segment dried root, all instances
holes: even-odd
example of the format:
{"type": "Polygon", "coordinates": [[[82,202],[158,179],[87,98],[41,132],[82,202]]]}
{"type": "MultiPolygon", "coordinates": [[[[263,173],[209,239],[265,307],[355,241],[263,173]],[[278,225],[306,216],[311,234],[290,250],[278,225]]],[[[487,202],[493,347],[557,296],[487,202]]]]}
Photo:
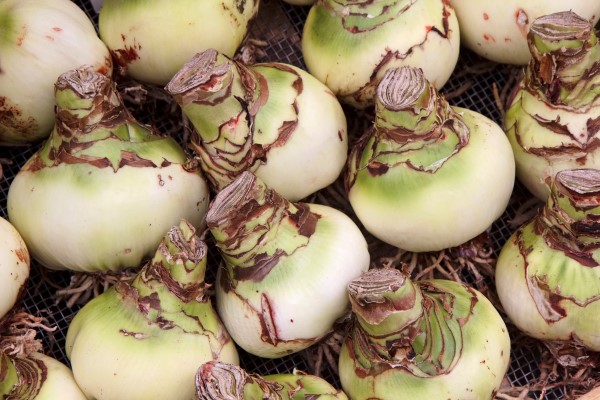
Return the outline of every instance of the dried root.
{"type": "Polygon", "coordinates": [[[13,356],[20,355],[26,356],[32,353],[42,351],[42,345],[41,340],[36,338],[37,330],[40,329],[49,333],[53,332],[58,328],[48,326],[48,322],[46,318],[32,315],[21,310],[8,314],[0,323],[0,352],[13,356]]]}
{"type": "Polygon", "coordinates": [[[0,180],[3,176],[3,165],[12,165],[13,163],[13,161],[9,159],[5,158],[0,158],[0,180]]]}
{"type": "Polygon", "coordinates": [[[338,360],[341,348],[349,327],[350,320],[349,316],[335,325],[333,331],[318,343],[301,352],[308,364],[310,374],[321,377],[324,369],[324,367],[338,375],[338,360]]]}
{"type": "MultiPolygon", "coordinates": [[[[73,273],[68,287],[58,289],[55,295],[55,303],[58,304],[64,301],[67,307],[71,308],[76,304],[84,304],[96,297],[118,282],[131,282],[135,277],[138,271],[133,269],[127,269],[122,271],[114,273],[73,273]]],[[[53,283],[52,286],[57,287],[53,283]]]]}
{"type": "Polygon", "coordinates": [[[265,41],[248,37],[241,46],[234,58],[236,61],[240,62],[245,65],[253,65],[259,62],[265,61],[268,56],[264,49],[268,47],[269,43],[265,41]]]}

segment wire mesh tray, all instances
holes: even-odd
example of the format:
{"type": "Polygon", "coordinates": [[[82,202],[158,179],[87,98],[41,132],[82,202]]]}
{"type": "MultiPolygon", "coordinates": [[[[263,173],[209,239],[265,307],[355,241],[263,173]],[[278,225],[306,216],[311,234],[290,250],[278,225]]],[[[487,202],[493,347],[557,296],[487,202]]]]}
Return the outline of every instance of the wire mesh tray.
{"type": "MultiPolygon", "coordinates": [[[[549,356],[543,345],[520,334],[508,323],[513,343],[511,354],[511,364],[504,383],[510,389],[505,392],[517,398],[556,399],[568,398],[568,385],[585,376],[579,368],[571,369],[548,362],[549,356]]],[[[477,111],[500,124],[502,119],[502,106],[497,99],[502,97],[502,90],[509,86],[515,74],[515,68],[485,61],[465,49],[461,49],[460,59],[453,75],[442,90],[451,104],[477,111]]],[[[262,0],[259,15],[252,27],[246,49],[258,61],[279,61],[305,68],[300,49],[302,29],[309,7],[293,6],[278,0],[262,0]]],[[[33,261],[28,287],[21,302],[27,312],[47,318],[51,326],[58,327],[54,332],[39,331],[46,353],[69,365],[64,351],[66,331],[69,323],[82,305],[77,303],[69,307],[62,301],[56,302],[56,290],[68,286],[71,279],[70,272],[49,272],[33,261]]],[[[514,230],[517,216],[522,213],[522,208],[528,205],[532,208],[539,206],[517,182],[510,203],[505,213],[490,229],[487,237],[492,259],[497,256],[503,244],[514,230]]],[[[313,373],[314,365],[306,354],[297,354],[277,359],[262,359],[240,351],[241,365],[249,371],[261,374],[288,373],[296,369],[313,373]]],[[[37,150],[37,146],[18,148],[0,147],[0,161],[4,162],[4,174],[0,179],[0,216],[7,218],[6,201],[10,183],[22,165],[37,150]]],[[[370,123],[370,119],[364,113],[345,108],[349,124],[349,135],[360,135],[370,123]]],[[[165,134],[172,133],[173,128],[168,121],[157,120],[151,115],[135,115],[144,122],[152,125],[165,134]]],[[[339,388],[339,380],[335,371],[325,362],[319,374],[339,388]]],[[[90,0],[73,1],[82,8],[96,25],[98,16],[90,0]]],[[[209,267],[216,268],[218,255],[210,253],[209,258],[209,267]]],[[[586,382],[578,382],[587,390],[598,384],[588,378],[586,382]]],[[[478,279],[467,272],[466,282],[478,279]]],[[[324,191],[321,197],[314,197],[314,203],[328,194],[324,191]]],[[[378,254],[372,254],[372,258],[377,258],[378,254]]],[[[491,281],[488,286],[494,287],[491,281]]]]}

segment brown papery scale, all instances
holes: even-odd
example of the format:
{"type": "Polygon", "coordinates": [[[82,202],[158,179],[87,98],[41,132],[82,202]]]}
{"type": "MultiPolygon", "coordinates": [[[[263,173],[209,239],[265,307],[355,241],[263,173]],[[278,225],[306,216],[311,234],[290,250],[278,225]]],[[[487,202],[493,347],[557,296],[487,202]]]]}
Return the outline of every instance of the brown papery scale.
{"type": "Polygon", "coordinates": [[[528,76],[532,87],[542,91],[549,100],[555,104],[569,104],[564,102],[563,93],[572,91],[579,80],[588,74],[588,78],[593,74],[600,72],[600,67],[597,63],[590,71],[581,69],[575,74],[572,67],[583,62],[595,45],[592,39],[593,27],[588,21],[571,12],[561,12],[541,17],[532,25],[528,34],[528,43],[532,57],[529,66],[531,72],[528,76]]]}
{"type": "Polygon", "coordinates": [[[595,267],[599,265],[594,253],[600,248],[600,222],[594,218],[590,218],[590,214],[600,205],[600,171],[587,169],[561,171],[556,175],[554,183],[556,189],[551,193],[546,206],[541,211],[540,215],[535,220],[535,226],[536,232],[544,237],[545,241],[550,247],[567,253],[571,257],[578,259],[582,264],[595,267]]]}
{"type": "Polygon", "coordinates": [[[259,376],[254,374],[249,374],[243,369],[238,366],[224,363],[209,362],[202,365],[199,369],[196,375],[196,399],[201,400],[243,400],[253,398],[265,400],[282,400],[282,397],[278,396],[277,389],[282,389],[281,385],[274,383],[269,384],[259,376]]]}
{"type": "Polygon", "coordinates": [[[241,174],[239,178],[217,195],[207,214],[206,221],[209,228],[218,240],[217,244],[225,259],[238,267],[233,276],[235,280],[248,280],[261,281],[277,264],[278,258],[291,255],[298,247],[306,245],[310,237],[314,233],[319,215],[311,212],[305,204],[295,204],[290,202],[271,189],[267,188],[254,174],[246,172],[241,174]],[[265,219],[268,226],[276,226],[282,224],[291,229],[302,238],[298,246],[277,249],[274,253],[268,257],[266,250],[270,245],[269,235],[277,234],[277,230],[267,230],[264,225],[251,226],[247,223],[250,219],[265,219]],[[240,255],[240,246],[244,244],[238,239],[258,234],[259,238],[254,248],[244,250],[242,260],[234,259],[240,255]]]}

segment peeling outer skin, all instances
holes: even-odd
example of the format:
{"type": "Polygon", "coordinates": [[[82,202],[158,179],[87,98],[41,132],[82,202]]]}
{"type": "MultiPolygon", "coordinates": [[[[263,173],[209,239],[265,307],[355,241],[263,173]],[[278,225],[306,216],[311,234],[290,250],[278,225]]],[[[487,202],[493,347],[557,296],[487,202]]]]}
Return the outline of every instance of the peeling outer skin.
{"type": "MultiPolygon", "coordinates": [[[[151,288],[155,285],[164,285],[165,289],[186,304],[193,301],[204,302],[208,300],[207,285],[204,280],[206,268],[207,245],[196,236],[191,237],[189,241],[185,239],[179,229],[171,229],[168,234],[171,242],[168,246],[162,241],[156,252],[163,257],[157,260],[157,256],[140,272],[137,284],[151,288]],[[178,248],[177,253],[173,250],[169,251],[169,245],[178,248]]],[[[159,305],[153,307],[159,309],[159,305]]]]}
{"type": "Polygon", "coordinates": [[[499,297],[508,316],[518,328],[529,335],[542,340],[570,341],[576,336],[581,344],[594,351],[600,351],[600,338],[597,331],[597,316],[600,311],[600,288],[597,283],[600,279],[600,267],[597,262],[599,257],[597,248],[588,250],[587,254],[576,253],[557,242],[556,233],[548,231],[538,219],[543,217],[539,216],[517,230],[506,243],[502,249],[497,262],[495,280],[499,297]]]}
{"type": "Polygon", "coordinates": [[[123,105],[115,84],[111,79],[88,68],[84,68],[63,73],[56,82],[56,94],[57,100],[56,123],[52,136],[39,151],[34,154],[22,168],[29,172],[36,172],[46,167],[55,167],[61,164],[85,164],[101,168],[112,168],[114,172],[123,167],[148,167],[153,168],[168,167],[173,163],[183,164],[186,160],[184,152],[173,139],[161,137],[147,127],[139,124],[123,105]]]}
{"type": "Polygon", "coordinates": [[[231,283],[226,281],[226,272],[219,270],[218,275],[218,281],[221,285],[230,287],[226,292],[217,289],[217,307],[222,318],[235,343],[251,354],[266,358],[278,358],[286,356],[307,348],[316,343],[330,331],[328,330],[317,337],[308,337],[292,339],[285,339],[278,330],[277,321],[282,319],[281,315],[276,315],[269,302],[269,298],[263,293],[261,297],[261,303],[259,307],[255,307],[246,296],[231,288],[231,283]],[[244,320],[236,322],[230,315],[243,315],[244,320]]]}
{"type": "Polygon", "coordinates": [[[263,280],[279,262],[281,258],[287,258],[309,244],[321,216],[311,211],[308,205],[301,203],[292,203],[262,184],[255,175],[245,172],[235,181],[218,194],[211,206],[206,220],[209,228],[217,238],[217,244],[226,261],[238,268],[233,268],[231,276],[234,282],[247,280],[258,282],[263,280]],[[284,243],[274,235],[281,231],[288,231],[298,239],[284,243]],[[256,244],[253,248],[247,248],[247,242],[252,237],[256,244]],[[261,221],[253,227],[248,221],[261,221]]]}
{"type": "MultiPolygon", "coordinates": [[[[203,169],[216,190],[220,190],[230,183],[243,171],[248,170],[256,173],[260,166],[270,161],[269,152],[274,148],[285,146],[298,126],[298,108],[297,99],[302,93],[304,84],[300,72],[284,64],[262,64],[262,68],[282,71],[278,73],[266,73],[270,76],[278,76],[280,80],[285,76],[293,91],[286,96],[289,101],[289,111],[285,110],[283,120],[279,114],[274,125],[269,127],[263,118],[258,117],[269,100],[271,86],[265,76],[256,69],[249,69],[237,62],[232,68],[237,68],[241,81],[248,95],[244,98],[236,98],[240,103],[240,113],[232,116],[218,127],[218,136],[212,139],[208,139],[196,130],[192,138],[192,144],[193,148],[199,156],[203,169]],[[230,132],[234,129],[238,132],[237,124],[246,124],[246,136],[240,138],[230,132]],[[254,93],[259,93],[256,99],[254,93]]],[[[230,87],[223,96],[207,102],[207,106],[216,107],[231,98],[230,87]]],[[[283,91],[279,91],[273,87],[275,97],[279,100],[283,91]]],[[[203,104],[203,100],[199,99],[194,103],[203,104]]]]}
{"type": "Polygon", "coordinates": [[[60,73],[86,65],[103,74],[112,76],[112,62],[108,49],[98,37],[94,25],[80,7],[70,2],[64,2],[28,0],[5,0],[0,7],[0,18],[3,22],[3,29],[0,35],[0,51],[2,55],[2,63],[0,67],[0,145],[24,145],[36,143],[47,137],[52,130],[54,123],[54,97],[53,86],[60,73]]]}
{"type": "Polygon", "coordinates": [[[263,379],[270,385],[277,385],[278,389],[278,395],[285,399],[303,398],[307,400],[316,400],[323,399],[332,400],[336,399],[341,400],[349,400],[343,391],[337,389],[324,379],[315,375],[305,374],[301,372],[285,373],[264,376],[263,379]]]}
{"type": "Polygon", "coordinates": [[[291,65],[271,63],[251,66],[252,71],[259,76],[263,76],[269,86],[270,101],[257,111],[253,127],[252,148],[260,146],[263,157],[257,158],[253,166],[255,173],[284,197],[292,201],[297,201],[334,182],[342,171],[347,158],[348,143],[346,118],[339,102],[325,86],[306,72],[291,65]],[[288,100],[285,104],[274,104],[284,93],[288,100]],[[288,81],[288,87],[284,89],[279,82],[288,81]],[[290,173],[290,171],[303,171],[300,173],[290,173]]]}
{"type": "Polygon", "coordinates": [[[598,82],[597,78],[600,71],[600,45],[595,34],[593,25],[588,21],[571,12],[562,12],[538,18],[532,25],[528,36],[528,40],[532,58],[527,68],[523,83],[524,89],[540,97],[541,101],[554,105],[570,107],[576,111],[588,109],[598,102],[598,94],[594,89],[598,82]]]}
{"type": "Polygon", "coordinates": [[[555,188],[551,193],[546,205],[535,218],[533,228],[536,234],[542,236],[548,246],[579,262],[584,267],[596,268],[600,266],[600,229],[598,221],[598,214],[600,214],[600,171],[593,169],[564,170],[556,174],[553,184],[555,188]]]}
{"type": "Polygon", "coordinates": [[[511,103],[505,116],[504,127],[515,157],[517,179],[534,195],[545,202],[549,193],[548,180],[559,171],[574,168],[600,168],[600,97],[584,109],[575,109],[571,107],[551,104],[543,100],[540,96],[521,87],[511,103]]]}
{"type": "Polygon", "coordinates": [[[459,157],[460,151],[468,145],[471,133],[469,127],[463,121],[461,115],[452,108],[445,99],[438,94],[420,74],[412,77],[413,70],[404,68],[387,74],[379,87],[386,93],[381,93],[381,106],[377,105],[374,125],[358,140],[349,157],[349,165],[346,182],[346,190],[350,191],[360,173],[365,170],[372,176],[381,176],[393,169],[404,167],[408,169],[433,175],[454,157],[459,157]],[[408,120],[422,121],[412,126],[410,122],[399,125],[393,119],[399,115],[406,115],[408,120]],[[419,98],[414,98],[418,93],[419,97],[427,95],[424,100],[425,104],[417,104],[419,98]],[[412,88],[417,79],[423,82],[423,86],[412,88]],[[404,93],[406,88],[412,93],[404,93]]]}
{"type": "Polygon", "coordinates": [[[187,400],[193,397],[194,391],[193,379],[199,365],[214,360],[235,364],[240,363],[237,350],[207,296],[199,292],[185,293],[186,286],[196,290],[193,279],[198,278],[202,285],[206,267],[206,249],[195,234],[195,229],[183,219],[178,226],[172,227],[164,237],[151,262],[145,265],[131,284],[120,282],[88,303],[76,314],[67,331],[66,351],[71,363],[76,380],[89,399],[131,399],[166,398],[180,400],[187,400]],[[162,383],[154,387],[148,387],[147,381],[162,383]],[[167,277],[163,283],[158,277],[167,277]],[[169,273],[158,273],[161,269],[169,273]]]}
{"type": "Polygon", "coordinates": [[[117,0],[105,0],[99,14],[98,24],[100,36],[115,57],[116,63],[124,67],[127,74],[133,78],[141,81],[164,86],[177,72],[186,63],[197,53],[213,48],[232,57],[246,36],[249,25],[258,12],[259,2],[254,0],[221,0],[208,3],[200,2],[179,1],[166,3],[150,1],[139,3],[127,3],[117,0]],[[162,21],[159,25],[146,21],[162,21]]]}
{"type": "Polygon", "coordinates": [[[369,2],[344,6],[345,2],[336,3],[332,0],[320,0],[311,9],[303,30],[302,51],[309,72],[326,85],[344,102],[358,108],[365,108],[374,104],[375,91],[378,83],[388,69],[408,65],[423,69],[427,77],[439,90],[450,76],[458,59],[459,47],[459,27],[452,5],[446,1],[439,0],[413,1],[401,8],[398,1],[379,10],[373,11],[374,5],[369,2]],[[380,12],[375,18],[368,18],[370,12],[380,12]],[[348,12],[355,12],[351,19],[348,12]],[[444,63],[434,62],[443,58],[444,63]]]}
{"type": "Polygon", "coordinates": [[[425,316],[411,328],[390,337],[369,337],[356,323],[342,346],[339,362],[339,373],[343,390],[354,400],[381,399],[389,398],[389,393],[402,393],[402,397],[411,398],[476,400],[491,399],[500,386],[509,363],[510,341],[506,327],[500,316],[493,306],[481,293],[451,281],[423,281],[418,284],[423,292],[425,316]],[[442,343],[442,347],[429,347],[426,342],[421,355],[418,346],[423,344],[422,337],[437,332],[437,323],[456,326],[446,333],[454,332],[444,340],[436,337],[433,342],[442,343]],[[459,345],[449,363],[444,352],[451,351],[453,345],[459,345]],[[377,347],[374,343],[387,343],[382,347],[377,347]],[[425,321],[432,317],[431,324],[425,321]]]}
{"type": "MultiPolygon", "coordinates": [[[[452,0],[461,29],[461,44],[485,58],[496,62],[505,64],[526,65],[531,57],[527,43],[526,36],[532,22],[542,16],[565,10],[565,3],[561,0],[532,0],[525,2],[518,0],[509,0],[501,2],[490,0],[479,1],[475,3],[469,0],[452,0]]],[[[569,2],[568,9],[576,13],[586,20],[592,20],[594,25],[600,18],[600,4],[594,1],[582,0],[574,0],[569,2]]]]}

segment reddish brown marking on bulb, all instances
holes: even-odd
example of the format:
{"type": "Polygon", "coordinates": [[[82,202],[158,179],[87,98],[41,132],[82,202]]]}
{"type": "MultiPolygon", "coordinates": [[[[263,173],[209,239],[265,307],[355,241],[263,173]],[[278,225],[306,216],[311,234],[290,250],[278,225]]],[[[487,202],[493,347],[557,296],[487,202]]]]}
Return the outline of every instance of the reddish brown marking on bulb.
{"type": "Polygon", "coordinates": [[[372,162],[368,164],[367,169],[370,175],[374,176],[378,176],[383,175],[389,170],[389,166],[385,164],[378,162],[372,162]]]}
{"type": "Polygon", "coordinates": [[[97,72],[103,74],[103,75],[107,75],[108,73],[108,67],[106,66],[110,65],[110,61],[107,57],[105,64],[101,66],[96,69],[97,72]]]}
{"type": "MultiPolygon", "coordinates": [[[[121,159],[119,163],[119,168],[124,166],[139,167],[151,167],[153,168],[157,166],[152,161],[144,159],[140,157],[135,153],[126,151],[121,151],[121,159]]],[[[163,180],[159,176],[159,180],[163,180]]]]}
{"type": "Polygon", "coordinates": [[[483,19],[487,21],[488,19],[489,21],[489,16],[485,11],[483,14],[483,19]]]}
{"type": "Polygon", "coordinates": [[[591,137],[595,137],[600,131],[600,116],[599,116],[595,118],[589,118],[586,122],[586,127],[588,132],[588,136],[591,137]]]}
{"type": "Polygon", "coordinates": [[[61,32],[63,29],[59,27],[53,27],[52,30],[56,32],[61,32]]]}
{"type": "Polygon", "coordinates": [[[27,30],[27,26],[25,25],[22,26],[22,31],[21,35],[17,38],[17,46],[22,46],[28,31],[27,30]]]}
{"type": "Polygon", "coordinates": [[[116,63],[122,67],[126,67],[130,63],[134,61],[139,59],[140,57],[138,52],[142,49],[142,46],[134,40],[133,45],[129,46],[125,44],[126,37],[123,33],[121,35],[123,42],[123,49],[111,50],[111,54],[116,63]]]}
{"type": "Polygon", "coordinates": [[[426,32],[430,32],[433,28],[433,26],[431,25],[426,25],[425,28],[426,32]]]}
{"type": "Polygon", "coordinates": [[[237,268],[234,271],[234,279],[237,281],[246,281],[248,280],[258,282],[263,280],[279,262],[280,258],[286,255],[282,250],[278,250],[273,254],[269,255],[265,253],[257,254],[254,259],[254,263],[251,267],[237,268]]]}
{"type": "Polygon", "coordinates": [[[45,37],[51,41],[54,41],[55,39],[53,36],[49,35],[45,35],[45,37]]]}
{"type": "Polygon", "coordinates": [[[506,41],[507,43],[512,41],[511,38],[507,37],[505,37],[504,39],[505,43],[506,41]]]}
{"type": "Polygon", "coordinates": [[[0,121],[2,121],[2,126],[21,133],[22,135],[27,136],[34,132],[37,128],[37,124],[34,118],[30,117],[25,119],[22,118],[23,111],[18,107],[10,104],[8,99],[4,96],[0,96],[0,121]]]}
{"type": "Polygon", "coordinates": [[[496,41],[494,37],[487,33],[484,33],[483,36],[484,40],[486,40],[486,41],[495,43],[496,41]]]}
{"type": "Polygon", "coordinates": [[[261,296],[261,301],[262,311],[260,320],[262,329],[261,336],[261,340],[266,343],[277,346],[279,340],[277,330],[275,323],[274,312],[273,308],[271,306],[270,301],[266,294],[263,293],[261,296]]]}
{"type": "Polygon", "coordinates": [[[222,81],[222,76],[220,76],[212,75],[209,80],[209,81],[205,83],[198,86],[200,90],[212,92],[214,87],[222,81]]]}
{"type": "Polygon", "coordinates": [[[15,250],[15,254],[19,260],[20,261],[26,263],[28,260],[28,256],[27,249],[25,248],[20,248],[15,250]]]}
{"type": "Polygon", "coordinates": [[[110,51],[117,64],[121,66],[125,66],[130,63],[140,58],[138,53],[135,48],[131,47],[124,47],[126,48],[110,51]]]}

